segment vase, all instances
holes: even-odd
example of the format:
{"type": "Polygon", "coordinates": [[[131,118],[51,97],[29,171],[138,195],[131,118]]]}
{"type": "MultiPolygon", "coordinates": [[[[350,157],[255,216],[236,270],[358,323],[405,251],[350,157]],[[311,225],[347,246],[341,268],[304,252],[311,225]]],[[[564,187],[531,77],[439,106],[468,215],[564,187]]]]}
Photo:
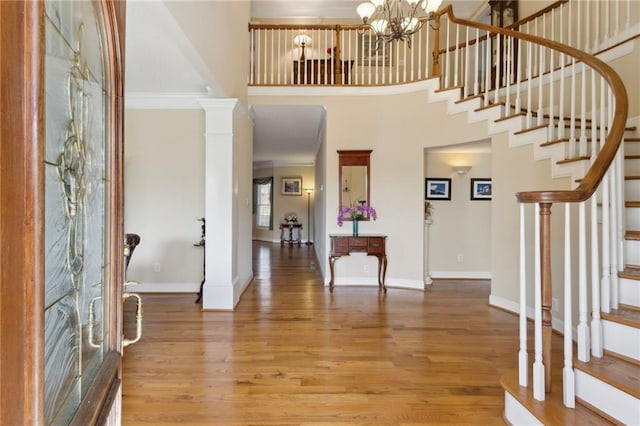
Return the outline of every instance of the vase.
{"type": "Polygon", "coordinates": [[[358,236],[358,225],[359,221],[358,220],[354,220],[352,221],[353,231],[353,236],[358,236]]]}

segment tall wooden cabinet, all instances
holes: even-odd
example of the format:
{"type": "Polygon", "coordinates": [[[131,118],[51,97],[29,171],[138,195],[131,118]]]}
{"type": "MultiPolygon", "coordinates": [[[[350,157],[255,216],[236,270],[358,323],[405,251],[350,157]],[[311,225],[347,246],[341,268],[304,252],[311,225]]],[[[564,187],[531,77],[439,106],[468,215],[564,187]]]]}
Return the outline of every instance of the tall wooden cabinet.
{"type": "Polygon", "coordinates": [[[78,424],[87,425],[117,420],[119,413],[122,332],[123,230],[123,175],[122,171],[123,59],[125,3],[117,0],[35,1],[0,1],[0,208],[0,425],[78,424]]]}

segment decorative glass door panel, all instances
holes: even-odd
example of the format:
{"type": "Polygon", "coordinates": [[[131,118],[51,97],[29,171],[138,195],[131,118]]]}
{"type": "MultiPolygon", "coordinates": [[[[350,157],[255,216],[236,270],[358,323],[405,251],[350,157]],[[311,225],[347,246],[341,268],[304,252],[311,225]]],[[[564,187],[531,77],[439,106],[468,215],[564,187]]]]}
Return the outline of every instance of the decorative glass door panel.
{"type": "Polygon", "coordinates": [[[107,161],[109,157],[107,107],[108,96],[104,25],[100,4],[95,1],[62,1],[45,2],[45,160],[43,165],[45,172],[45,344],[44,413],[47,424],[67,424],[74,415],[100,367],[108,348],[109,307],[105,305],[109,300],[109,231],[108,198],[110,187],[107,161]]]}

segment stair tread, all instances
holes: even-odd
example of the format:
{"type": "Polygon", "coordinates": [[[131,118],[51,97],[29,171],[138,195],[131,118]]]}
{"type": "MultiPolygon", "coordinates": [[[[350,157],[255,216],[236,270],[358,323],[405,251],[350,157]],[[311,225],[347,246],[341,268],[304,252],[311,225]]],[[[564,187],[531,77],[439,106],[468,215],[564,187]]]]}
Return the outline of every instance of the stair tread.
{"type": "Polygon", "coordinates": [[[625,201],[625,207],[640,207],[640,201],[625,201]]]}
{"type": "MultiPolygon", "coordinates": [[[[546,124],[540,124],[542,125],[538,125],[527,128],[514,132],[515,135],[523,134],[529,132],[541,129],[547,128],[549,126],[546,124]]],[[[542,147],[545,144],[541,144],[542,147]]]]}
{"type": "Polygon", "coordinates": [[[574,367],[589,374],[594,377],[635,397],[640,399],[640,367],[621,359],[605,354],[602,358],[591,357],[588,363],[574,360],[574,367]]]}
{"type": "Polygon", "coordinates": [[[456,103],[454,104],[458,104],[473,100],[478,98],[482,99],[485,97],[481,94],[477,94],[479,95],[472,95],[454,102],[456,103]]]}
{"type": "Polygon", "coordinates": [[[612,309],[610,313],[601,313],[602,319],[617,323],[624,324],[631,327],[640,328],[640,311],[634,309],[623,307],[619,307],[619,309],[612,309]]]}
{"type": "Polygon", "coordinates": [[[495,107],[499,107],[502,106],[502,107],[506,104],[503,102],[500,102],[496,103],[491,103],[487,105],[482,106],[474,110],[476,112],[495,107]]]}
{"type": "Polygon", "coordinates": [[[640,155],[625,155],[624,158],[626,160],[640,159],[640,155]]]}
{"type": "Polygon", "coordinates": [[[556,384],[552,387],[552,391],[545,396],[545,401],[538,401],[533,398],[532,386],[525,388],[520,386],[518,382],[518,375],[517,370],[504,374],[500,380],[503,387],[508,392],[523,405],[542,423],[546,425],[597,425],[614,424],[577,402],[574,409],[568,408],[563,405],[563,392],[561,382],[561,369],[555,367],[552,371],[552,382],[556,384]]]}
{"type": "Polygon", "coordinates": [[[625,176],[625,180],[640,180],[640,176],[625,176]]]}
{"type": "Polygon", "coordinates": [[[640,282],[640,269],[638,266],[634,265],[626,265],[625,269],[622,271],[618,273],[618,276],[622,278],[626,278],[634,280],[639,280],[640,282]]]}
{"type": "Polygon", "coordinates": [[[625,239],[628,240],[640,240],[640,231],[631,230],[627,230],[625,233],[625,239]]]}
{"type": "Polygon", "coordinates": [[[444,92],[454,90],[459,90],[463,89],[463,86],[461,85],[457,85],[459,86],[452,86],[435,90],[436,93],[444,92]]]}
{"type": "Polygon", "coordinates": [[[591,160],[589,156],[580,156],[578,157],[570,158],[562,160],[556,161],[556,164],[563,164],[581,161],[587,160],[591,160]]]}
{"type": "Polygon", "coordinates": [[[514,118],[523,117],[526,115],[523,113],[516,113],[514,114],[506,115],[495,120],[493,121],[497,123],[499,122],[508,120],[514,118]]]}

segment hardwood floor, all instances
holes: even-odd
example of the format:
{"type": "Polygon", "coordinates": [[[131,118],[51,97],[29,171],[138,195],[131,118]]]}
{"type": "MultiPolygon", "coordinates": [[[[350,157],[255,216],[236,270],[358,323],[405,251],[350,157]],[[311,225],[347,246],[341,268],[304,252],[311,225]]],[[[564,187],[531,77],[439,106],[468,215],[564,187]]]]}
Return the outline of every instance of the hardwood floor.
{"type": "MultiPolygon", "coordinates": [[[[517,317],[488,306],[489,281],[437,281],[425,292],[390,288],[385,296],[374,287],[337,287],[332,294],[323,285],[310,248],[254,243],[254,281],[248,288],[234,312],[202,312],[193,295],[144,295],[144,333],[140,342],[125,349],[123,367],[123,424],[277,425],[358,424],[394,425],[425,424],[493,425],[504,424],[502,416],[504,396],[499,377],[517,364],[517,317]]],[[[125,308],[126,325],[133,324],[133,309],[128,304],[125,308]]]]}

